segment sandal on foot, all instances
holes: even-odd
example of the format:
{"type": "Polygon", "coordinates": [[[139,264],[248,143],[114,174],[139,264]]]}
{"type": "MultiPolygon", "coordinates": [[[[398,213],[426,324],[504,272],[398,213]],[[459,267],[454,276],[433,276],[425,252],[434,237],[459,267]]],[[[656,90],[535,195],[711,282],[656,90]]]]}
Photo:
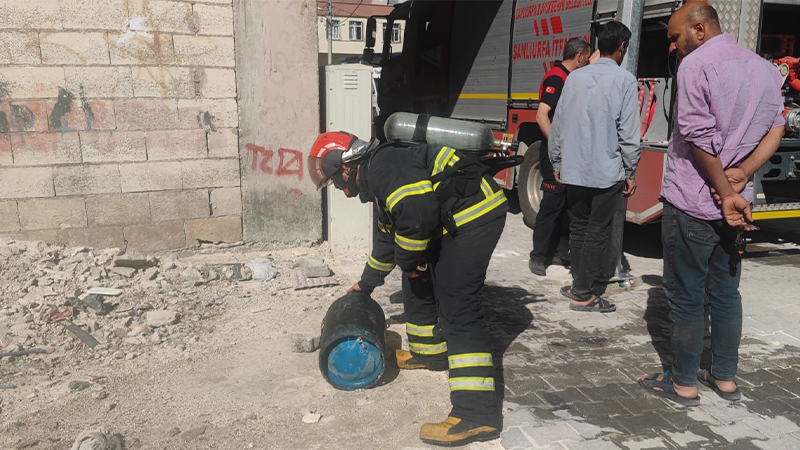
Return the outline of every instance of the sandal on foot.
{"type": "Polygon", "coordinates": [[[662,374],[664,375],[662,380],[658,380],[658,376],[662,373],[656,373],[652,374],[643,380],[642,379],[638,380],[639,385],[656,395],[660,397],[666,398],[681,405],[689,407],[694,406],[698,406],[700,403],[700,397],[699,395],[693,398],[682,397],[675,391],[670,372],[666,371],[662,374]]]}
{"type": "Polygon", "coordinates": [[[570,302],[570,309],[576,311],[587,312],[591,312],[608,313],[616,311],[616,306],[609,301],[604,299],[600,297],[594,297],[596,298],[585,305],[576,305],[570,302]]]}
{"type": "Polygon", "coordinates": [[[700,370],[697,374],[698,381],[702,384],[711,389],[721,398],[730,401],[737,401],[741,399],[741,392],[738,387],[732,392],[726,392],[721,390],[717,384],[715,379],[709,370],[700,370]]]}
{"type": "Polygon", "coordinates": [[[579,298],[572,293],[571,286],[567,285],[569,286],[563,286],[560,290],[561,294],[570,299],[575,301],[582,302],[586,301],[588,299],[583,299],[579,298]]]}

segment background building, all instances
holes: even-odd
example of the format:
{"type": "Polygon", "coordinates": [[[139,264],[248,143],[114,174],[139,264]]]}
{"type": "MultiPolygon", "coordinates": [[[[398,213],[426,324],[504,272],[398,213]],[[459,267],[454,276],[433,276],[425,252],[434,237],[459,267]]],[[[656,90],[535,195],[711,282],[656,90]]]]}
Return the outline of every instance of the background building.
{"type": "MultiPolygon", "coordinates": [[[[393,10],[393,5],[401,1],[373,0],[372,2],[361,0],[338,0],[331,1],[333,24],[333,64],[339,64],[345,59],[356,58],[363,53],[366,35],[367,19],[372,16],[386,16],[393,10]]],[[[324,0],[317,0],[319,51],[319,65],[324,67],[327,63],[328,45],[326,27],[328,16],[328,2],[324,0]]],[[[394,23],[392,33],[392,50],[399,53],[402,49],[402,38],[405,24],[403,20],[394,23]]],[[[383,43],[383,32],[387,22],[383,19],[377,19],[376,53],[380,53],[383,43]]]]}

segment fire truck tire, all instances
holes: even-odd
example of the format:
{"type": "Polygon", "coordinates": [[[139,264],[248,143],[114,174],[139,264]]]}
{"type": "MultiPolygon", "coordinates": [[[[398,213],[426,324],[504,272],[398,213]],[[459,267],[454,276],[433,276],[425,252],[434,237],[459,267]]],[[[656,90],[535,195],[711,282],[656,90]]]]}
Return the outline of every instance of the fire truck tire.
{"type": "Polygon", "coordinates": [[[540,171],[539,152],[541,143],[537,141],[530,146],[524,156],[524,161],[519,167],[518,192],[520,207],[522,211],[525,224],[533,230],[537,213],[541,202],[542,194],[541,190],[542,176],[540,171]]]}

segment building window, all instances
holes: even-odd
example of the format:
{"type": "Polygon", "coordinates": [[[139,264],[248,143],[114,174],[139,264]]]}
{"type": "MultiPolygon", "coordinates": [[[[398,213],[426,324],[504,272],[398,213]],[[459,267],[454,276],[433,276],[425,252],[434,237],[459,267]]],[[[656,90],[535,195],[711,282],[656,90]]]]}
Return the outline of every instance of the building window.
{"type": "Polygon", "coordinates": [[[392,29],[391,43],[399,43],[401,39],[401,31],[400,24],[398,23],[394,23],[392,29]]]}
{"type": "Polygon", "coordinates": [[[362,24],[360,21],[351,21],[349,31],[350,29],[350,41],[363,41],[362,24]]]}
{"type": "Polygon", "coordinates": [[[335,20],[331,21],[331,28],[332,26],[331,35],[333,40],[340,40],[340,23],[338,20],[335,20]]]}

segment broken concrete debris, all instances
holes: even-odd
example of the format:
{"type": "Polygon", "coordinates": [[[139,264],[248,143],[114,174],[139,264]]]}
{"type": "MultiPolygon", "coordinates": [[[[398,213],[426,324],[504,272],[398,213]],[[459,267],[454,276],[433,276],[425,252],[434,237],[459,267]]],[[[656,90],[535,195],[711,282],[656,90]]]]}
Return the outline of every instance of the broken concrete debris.
{"type": "Polygon", "coordinates": [[[97,429],[82,433],[76,440],[70,450],[124,450],[124,442],[122,436],[118,434],[113,434],[103,429],[97,429]]]}
{"type": "Polygon", "coordinates": [[[332,275],[332,272],[327,264],[326,265],[322,259],[304,258],[296,264],[295,268],[300,268],[304,273],[307,278],[313,278],[328,277],[332,275]]]}
{"type": "Polygon", "coordinates": [[[126,267],[112,267],[108,270],[126,278],[130,278],[134,276],[137,272],[137,269],[126,267]]]}
{"type": "Polygon", "coordinates": [[[122,289],[112,288],[97,287],[93,287],[86,292],[89,294],[93,294],[107,296],[111,296],[115,297],[120,295],[124,292],[122,289]]]}
{"type": "Polygon", "coordinates": [[[71,391],[77,392],[82,391],[90,387],[91,383],[90,382],[82,381],[73,381],[69,382],[68,387],[71,391]]]}
{"type": "Polygon", "coordinates": [[[115,257],[114,264],[117,267],[122,267],[136,269],[141,269],[156,265],[158,260],[154,258],[148,259],[147,257],[133,253],[127,253],[116,258],[115,257]]]}
{"type": "Polygon", "coordinates": [[[314,424],[319,422],[322,416],[319,414],[309,412],[304,415],[302,419],[303,423],[310,424],[314,424]]]}
{"type": "Polygon", "coordinates": [[[306,277],[302,269],[296,269],[291,273],[292,285],[294,290],[300,290],[321,287],[337,286],[339,282],[332,278],[315,278],[311,279],[306,277]]]}
{"type": "Polygon", "coordinates": [[[311,332],[293,332],[291,336],[292,346],[292,351],[295,353],[311,353],[319,348],[320,338],[320,334],[311,332]]]}
{"type": "Polygon", "coordinates": [[[256,258],[247,263],[246,265],[252,272],[252,279],[258,281],[270,281],[278,275],[278,271],[272,266],[272,262],[268,259],[262,258],[256,258]]]}
{"type": "Polygon", "coordinates": [[[171,310],[157,310],[155,311],[148,311],[145,316],[145,323],[151,327],[161,327],[174,324],[178,322],[180,317],[178,312],[171,310]]]}

